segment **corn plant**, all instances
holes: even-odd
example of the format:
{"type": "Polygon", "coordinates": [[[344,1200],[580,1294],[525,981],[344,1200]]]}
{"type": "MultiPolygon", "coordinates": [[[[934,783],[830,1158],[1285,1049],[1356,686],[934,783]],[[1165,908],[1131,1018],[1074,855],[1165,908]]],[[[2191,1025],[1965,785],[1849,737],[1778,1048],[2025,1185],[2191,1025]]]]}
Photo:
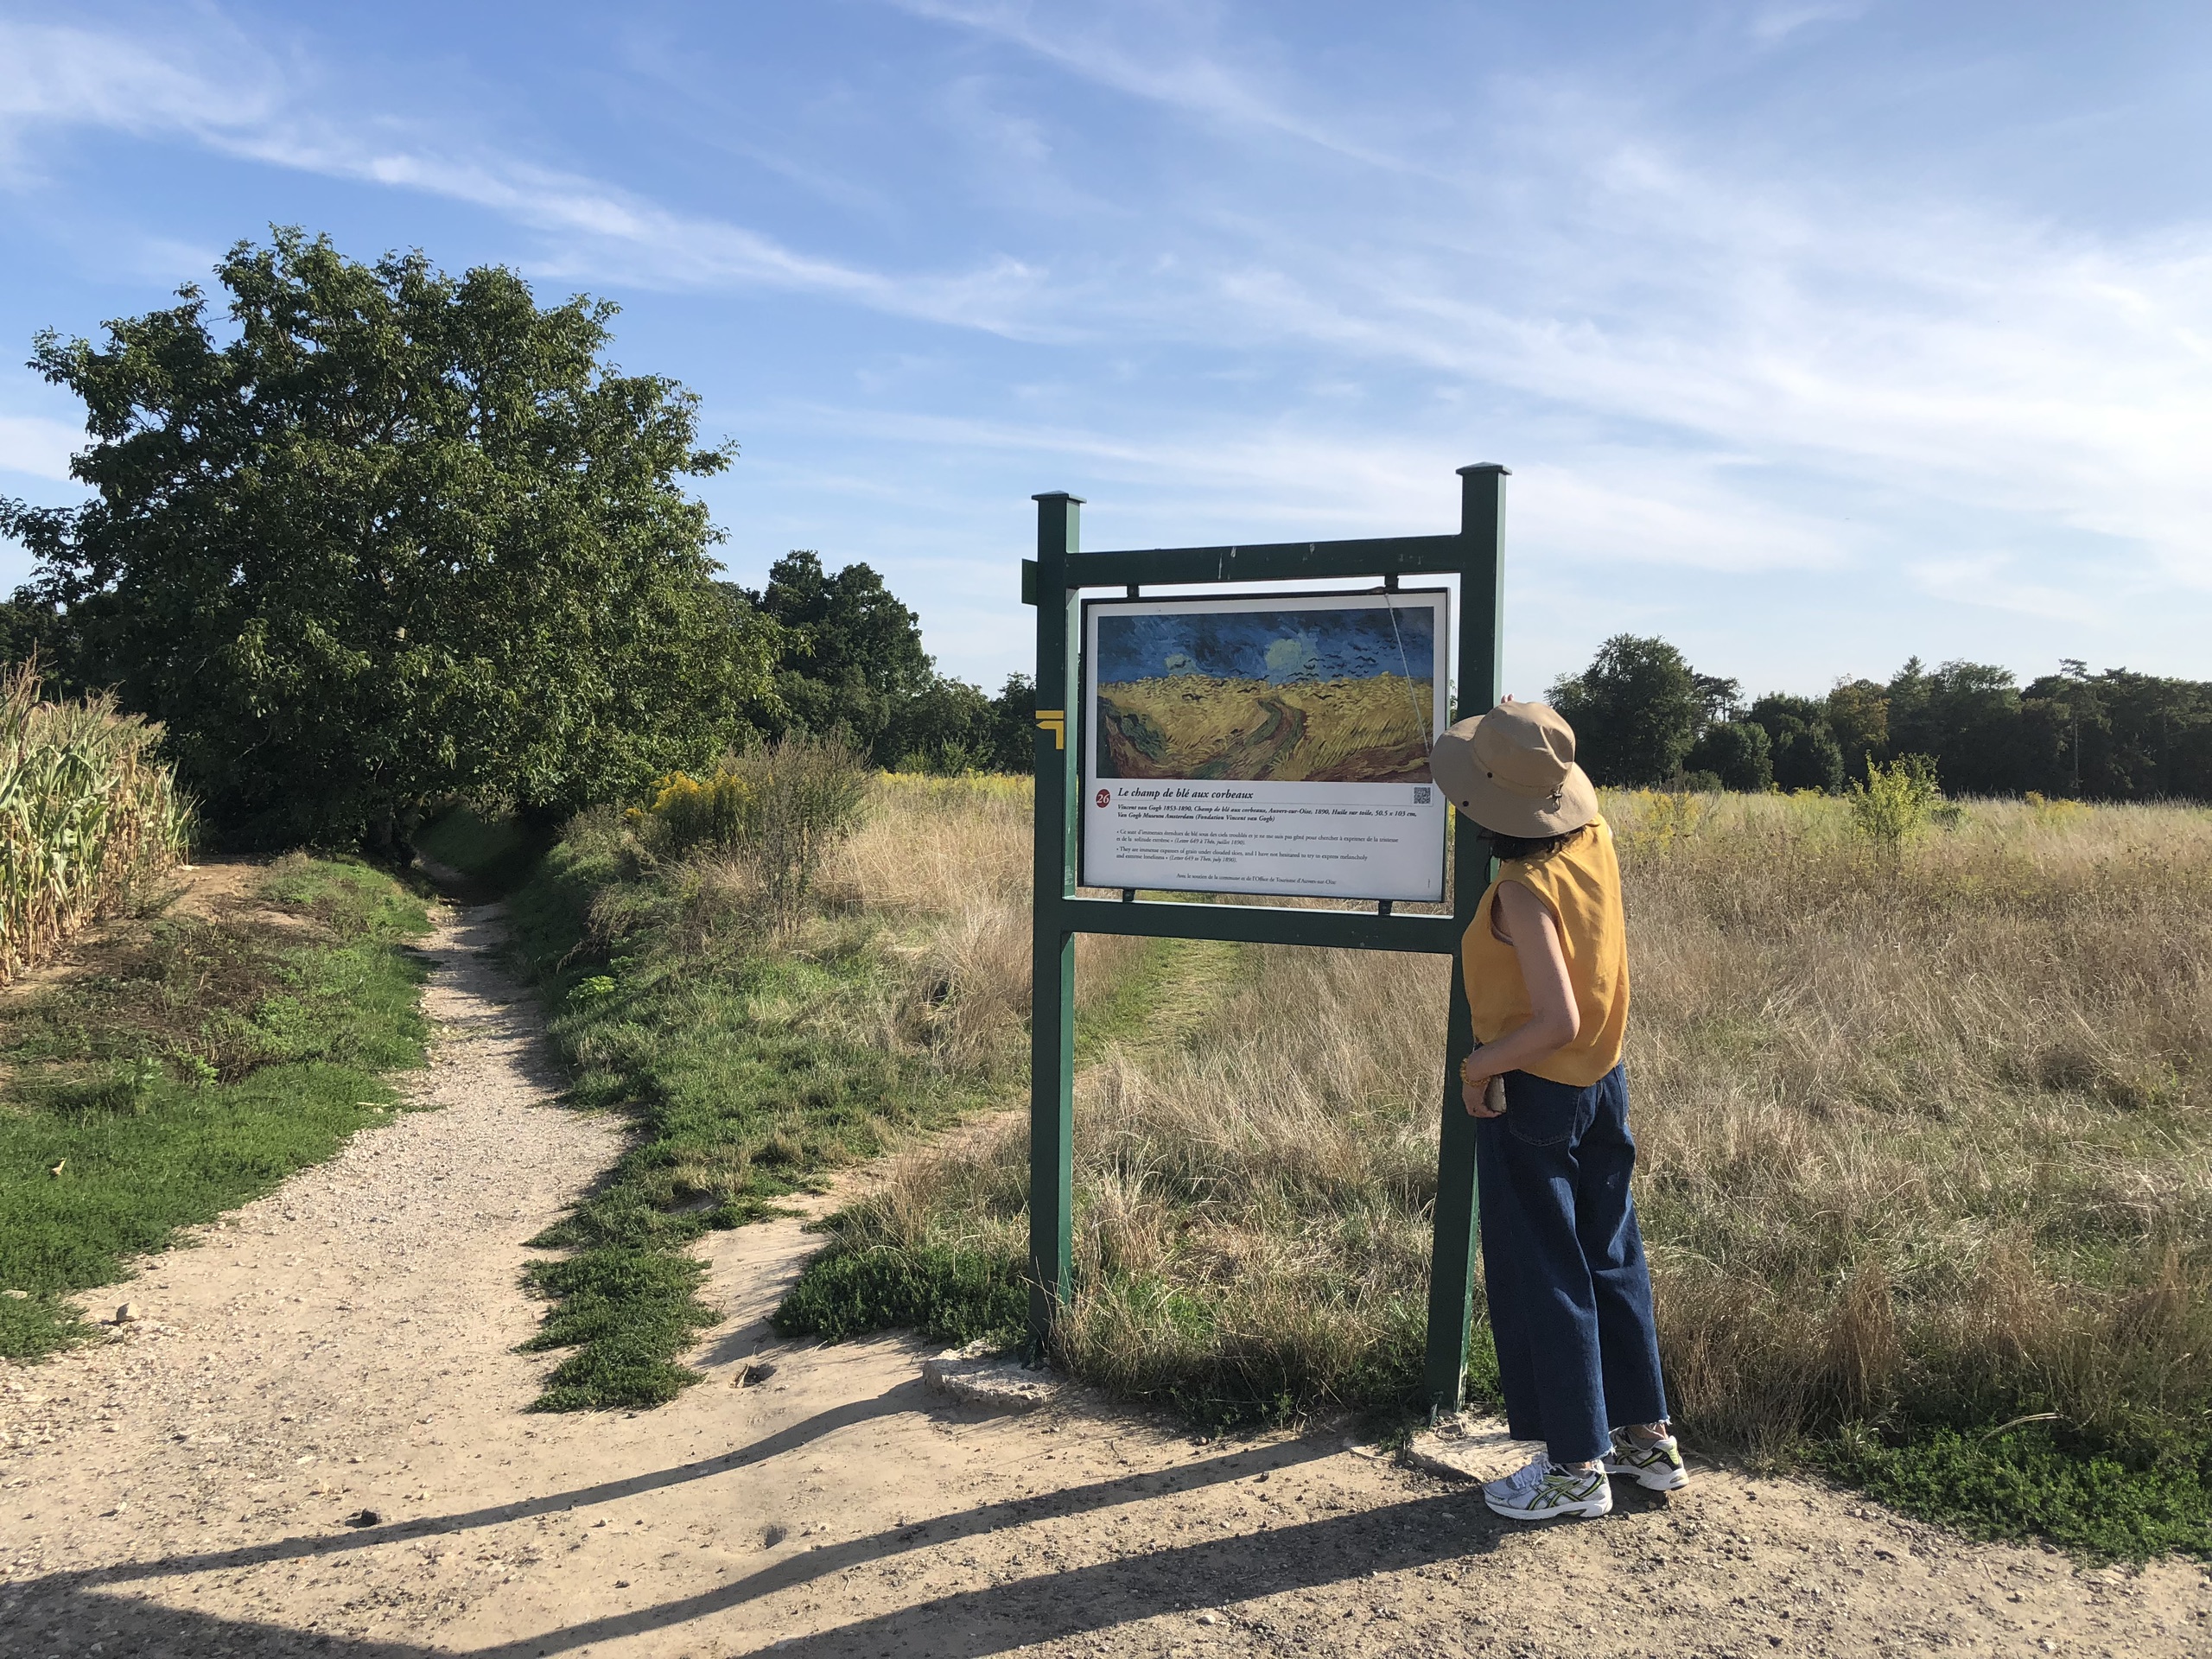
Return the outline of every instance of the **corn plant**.
{"type": "Polygon", "coordinates": [[[156,758],[160,728],[120,711],[108,694],[60,703],[42,701],[36,666],[25,663],[0,673],[0,982],[41,962],[85,923],[122,906],[181,860],[188,843],[189,813],[169,769],[156,758]]]}

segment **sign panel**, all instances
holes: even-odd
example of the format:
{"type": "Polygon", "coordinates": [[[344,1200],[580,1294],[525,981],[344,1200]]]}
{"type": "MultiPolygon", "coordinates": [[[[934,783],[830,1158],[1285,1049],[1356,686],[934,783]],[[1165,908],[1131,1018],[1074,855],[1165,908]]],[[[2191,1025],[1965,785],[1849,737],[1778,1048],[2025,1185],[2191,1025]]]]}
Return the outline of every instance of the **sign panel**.
{"type": "Polygon", "coordinates": [[[1430,901],[1443,898],[1446,805],[1427,768],[1431,742],[1446,721],[1448,594],[1427,591],[1094,601],[1084,605],[1081,884],[1100,887],[1430,901]]]}

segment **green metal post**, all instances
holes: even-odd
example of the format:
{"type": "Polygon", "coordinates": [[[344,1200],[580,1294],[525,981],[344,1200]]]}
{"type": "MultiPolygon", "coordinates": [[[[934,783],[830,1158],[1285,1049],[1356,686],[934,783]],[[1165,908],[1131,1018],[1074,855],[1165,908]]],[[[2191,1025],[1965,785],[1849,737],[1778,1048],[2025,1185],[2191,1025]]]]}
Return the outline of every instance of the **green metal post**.
{"type": "MultiPolygon", "coordinates": [[[[1459,1067],[1474,1045],[1460,954],[1452,955],[1424,1382],[1433,1417],[1457,1413],[1464,1401],[1465,1357],[1471,1332],[1477,1210],[1474,1121],[1464,1110],[1459,1067]]],[[[1503,634],[1503,558],[1504,482],[1509,469],[1493,463],[1459,468],[1462,482],[1459,636],[1454,720],[1488,711],[1500,695],[1500,648],[1503,634]]],[[[1464,932],[1491,877],[1491,867],[1482,842],[1455,823],[1453,846],[1454,926],[1464,932]]]]}
{"type": "Polygon", "coordinates": [[[1076,874],[1077,696],[1078,597],[1068,577],[1067,558],[1079,549],[1079,499],[1060,492],[1039,495],[1034,597],[1037,607],[1036,719],[1031,1068],[1029,1331],[1033,1359],[1041,1360],[1055,1316],[1072,1293],[1072,1102],[1074,1013],[1074,937],[1063,906],[1074,893],[1076,874]]]}

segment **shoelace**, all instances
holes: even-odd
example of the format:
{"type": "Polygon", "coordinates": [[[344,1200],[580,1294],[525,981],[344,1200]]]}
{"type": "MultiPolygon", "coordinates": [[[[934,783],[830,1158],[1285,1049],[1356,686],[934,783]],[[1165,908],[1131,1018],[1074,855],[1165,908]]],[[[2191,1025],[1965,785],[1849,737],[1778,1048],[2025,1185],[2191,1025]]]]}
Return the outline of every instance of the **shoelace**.
{"type": "Polygon", "coordinates": [[[1503,1484],[1509,1491],[1517,1492],[1533,1488],[1551,1472],[1552,1466],[1548,1458],[1540,1455],[1504,1479],[1503,1484]]]}

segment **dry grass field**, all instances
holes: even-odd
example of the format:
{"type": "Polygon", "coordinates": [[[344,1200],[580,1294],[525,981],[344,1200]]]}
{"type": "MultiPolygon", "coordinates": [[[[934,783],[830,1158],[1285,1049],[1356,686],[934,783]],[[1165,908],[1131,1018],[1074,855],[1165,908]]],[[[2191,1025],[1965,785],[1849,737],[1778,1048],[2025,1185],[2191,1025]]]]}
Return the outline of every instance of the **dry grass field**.
{"type": "MultiPolygon", "coordinates": [[[[1819,798],[1612,796],[1630,906],[1635,1008],[1628,1058],[1665,1358],[1681,1422],[1699,1446],[1755,1460],[1820,1464],[1902,1503],[1993,1533],[2036,1533],[2118,1554],[2212,1544],[2212,812],[1972,802],[1954,824],[1889,850],[1859,836],[1846,803],[1819,798]]],[[[1213,1421],[1410,1403],[1421,1340],[1445,984],[1441,961],[1331,952],[1085,941],[1088,1023],[1077,1100],[1080,1295],[1060,1356],[1080,1376],[1213,1421]]],[[[840,909],[887,928],[905,965],[870,1007],[877,1042],[930,1048],[963,1067],[1018,1053],[1027,994],[1027,801],[1018,785],[892,780],[838,872],[840,909]]],[[[1011,1116],[981,1131],[908,1149],[874,1195],[843,1214],[810,1284],[818,1306],[852,1300],[868,1262],[969,1263],[963,1283],[1000,1282],[1024,1253],[1025,1129],[1011,1116]]]]}

